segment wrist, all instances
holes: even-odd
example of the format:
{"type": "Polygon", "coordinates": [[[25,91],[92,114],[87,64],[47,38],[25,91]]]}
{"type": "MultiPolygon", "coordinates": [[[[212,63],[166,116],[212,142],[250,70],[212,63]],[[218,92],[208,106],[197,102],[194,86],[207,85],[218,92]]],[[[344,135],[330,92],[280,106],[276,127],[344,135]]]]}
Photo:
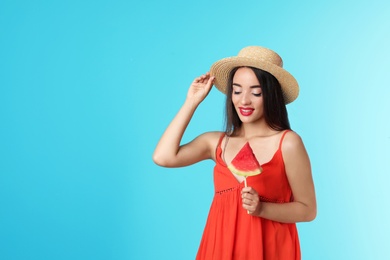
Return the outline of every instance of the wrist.
{"type": "Polygon", "coordinates": [[[258,217],[263,217],[263,213],[264,203],[262,202],[260,202],[257,209],[256,210],[255,215],[258,217]]]}
{"type": "Polygon", "coordinates": [[[189,109],[194,110],[199,106],[200,102],[198,102],[192,99],[188,98],[187,97],[183,105],[183,106],[189,109]]]}

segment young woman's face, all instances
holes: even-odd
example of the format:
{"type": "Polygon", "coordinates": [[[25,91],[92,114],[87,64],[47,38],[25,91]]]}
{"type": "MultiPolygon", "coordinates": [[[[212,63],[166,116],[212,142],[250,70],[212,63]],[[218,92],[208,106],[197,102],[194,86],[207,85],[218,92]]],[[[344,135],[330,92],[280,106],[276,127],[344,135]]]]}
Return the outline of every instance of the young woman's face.
{"type": "Polygon", "coordinates": [[[238,69],[235,74],[233,78],[232,102],[240,119],[243,123],[253,123],[262,120],[264,111],[262,91],[260,87],[260,84],[253,70],[249,68],[244,67],[238,69]]]}

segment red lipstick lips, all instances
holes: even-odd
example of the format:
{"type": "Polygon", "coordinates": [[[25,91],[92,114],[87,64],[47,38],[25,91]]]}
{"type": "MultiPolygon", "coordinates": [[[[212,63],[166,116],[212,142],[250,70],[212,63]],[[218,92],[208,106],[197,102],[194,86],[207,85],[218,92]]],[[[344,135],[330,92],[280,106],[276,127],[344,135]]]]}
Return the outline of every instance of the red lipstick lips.
{"type": "Polygon", "coordinates": [[[245,116],[249,116],[253,113],[254,109],[253,108],[249,108],[241,107],[239,108],[241,115],[245,116]]]}

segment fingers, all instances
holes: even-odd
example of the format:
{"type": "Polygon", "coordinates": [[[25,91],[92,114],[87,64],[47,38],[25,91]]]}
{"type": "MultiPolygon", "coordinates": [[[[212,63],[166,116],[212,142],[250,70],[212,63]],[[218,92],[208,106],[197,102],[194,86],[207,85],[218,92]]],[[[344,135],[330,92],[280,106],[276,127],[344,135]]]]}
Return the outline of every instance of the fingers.
{"type": "Polygon", "coordinates": [[[208,88],[212,88],[211,87],[213,84],[215,79],[214,75],[213,77],[209,77],[208,82],[207,80],[207,84],[206,82],[208,88]]]}
{"type": "Polygon", "coordinates": [[[210,79],[214,79],[214,77],[210,77],[210,73],[208,71],[207,73],[196,78],[195,78],[194,82],[197,83],[209,83],[210,81],[210,79]]]}
{"type": "Polygon", "coordinates": [[[251,187],[250,186],[242,188],[241,194],[245,193],[256,194],[257,194],[256,190],[255,190],[251,187]]]}
{"type": "Polygon", "coordinates": [[[257,202],[259,201],[259,197],[257,193],[253,193],[246,192],[242,193],[242,198],[243,202],[245,201],[249,203],[250,202],[257,202]]]}
{"type": "Polygon", "coordinates": [[[252,188],[250,187],[244,187],[242,190],[241,194],[242,198],[242,207],[247,210],[249,214],[253,215],[254,214],[258,211],[261,202],[260,201],[258,193],[252,188]]]}

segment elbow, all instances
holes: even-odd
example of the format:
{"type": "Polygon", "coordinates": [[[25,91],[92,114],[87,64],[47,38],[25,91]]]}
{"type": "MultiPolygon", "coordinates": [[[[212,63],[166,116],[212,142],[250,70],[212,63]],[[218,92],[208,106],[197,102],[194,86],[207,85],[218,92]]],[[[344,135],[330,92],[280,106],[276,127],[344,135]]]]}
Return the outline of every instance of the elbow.
{"type": "Polygon", "coordinates": [[[300,211],[298,219],[296,222],[310,222],[314,220],[316,218],[317,214],[317,208],[315,204],[313,205],[308,204],[300,202],[301,203],[301,207],[299,211],[300,211]]]}
{"type": "Polygon", "coordinates": [[[311,208],[313,209],[309,209],[307,213],[305,218],[305,222],[309,222],[313,221],[316,217],[317,215],[317,211],[316,207],[311,208]]]}
{"type": "Polygon", "coordinates": [[[153,162],[157,165],[165,167],[164,166],[165,164],[163,158],[160,158],[162,157],[157,154],[155,152],[152,157],[153,162]]]}
{"type": "Polygon", "coordinates": [[[152,157],[153,162],[157,165],[159,166],[166,167],[170,167],[169,162],[169,161],[164,158],[165,157],[158,154],[154,153],[152,157]]]}

